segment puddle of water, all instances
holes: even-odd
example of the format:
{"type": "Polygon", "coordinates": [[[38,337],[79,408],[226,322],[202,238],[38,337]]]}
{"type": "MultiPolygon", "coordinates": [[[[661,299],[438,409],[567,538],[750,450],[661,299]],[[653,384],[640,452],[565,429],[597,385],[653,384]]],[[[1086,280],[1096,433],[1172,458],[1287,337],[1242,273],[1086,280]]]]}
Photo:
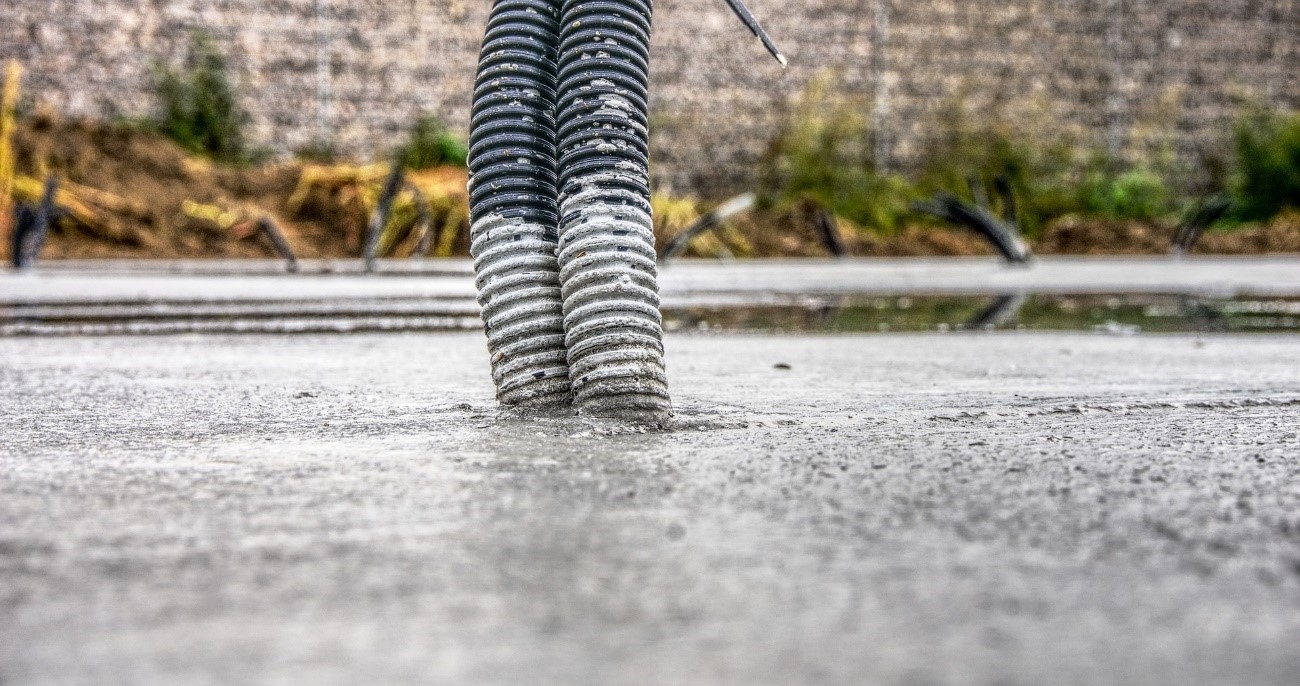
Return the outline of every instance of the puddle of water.
{"type": "MultiPolygon", "coordinates": [[[[706,300],[668,302],[663,315],[668,331],[710,331],[773,333],[835,333],[1012,330],[1094,331],[1116,335],[1168,332],[1300,332],[1300,298],[1244,298],[1139,294],[1089,295],[1005,295],[806,296],[762,299],[711,296],[706,300]]],[[[481,327],[473,301],[417,298],[324,301],[286,301],[183,303],[65,303],[0,306],[0,336],[132,335],[272,333],[279,334],[473,330],[481,327]]]]}
{"type": "Polygon", "coordinates": [[[1134,294],[1090,295],[1033,295],[1009,294],[997,296],[918,296],[805,298],[798,302],[755,306],[691,307],[666,310],[665,325],[669,330],[785,333],[808,332],[840,333],[1003,330],[1012,329],[1072,331],[1092,331],[1121,335],[1149,332],[1300,332],[1300,299],[1212,298],[1197,296],[1134,294]]]}

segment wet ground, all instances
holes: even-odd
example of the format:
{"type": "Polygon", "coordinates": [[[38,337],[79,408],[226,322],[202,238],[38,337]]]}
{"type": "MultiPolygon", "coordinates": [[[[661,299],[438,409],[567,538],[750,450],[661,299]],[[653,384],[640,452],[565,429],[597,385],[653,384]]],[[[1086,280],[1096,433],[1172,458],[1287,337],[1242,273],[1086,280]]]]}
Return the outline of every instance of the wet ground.
{"type": "MultiPolygon", "coordinates": [[[[1289,258],[1102,259],[1078,258],[1040,259],[1031,266],[1009,268],[989,259],[949,259],[719,262],[681,261],[663,269],[665,326],[670,329],[784,332],[950,331],[967,329],[1098,330],[1113,332],[1300,331],[1300,260],[1289,258]]],[[[378,274],[362,274],[360,262],[308,262],[300,275],[285,275],[279,262],[50,262],[37,273],[0,275],[0,336],[219,333],[278,333],[471,330],[480,328],[469,263],[463,260],[383,261],[378,274]]]]}
{"type": "MultiPolygon", "coordinates": [[[[417,683],[691,684],[1042,683],[1291,684],[1300,669],[1300,399],[1300,336],[1219,331],[1155,334],[1117,324],[1078,331],[983,330],[759,335],[717,316],[706,328],[687,318],[666,340],[678,417],[667,426],[640,427],[569,417],[524,417],[494,408],[480,333],[458,331],[339,335],[16,336],[0,339],[0,646],[0,684],[417,683]]],[[[931,296],[862,294],[860,306],[872,312],[911,311],[931,296]]],[[[1295,294],[1234,288],[1220,302],[1288,303],[1295,294]]],[[[1056,293],[1035,298],[1083,299],[1104,311],[1111,296],[1056,293]]]]}

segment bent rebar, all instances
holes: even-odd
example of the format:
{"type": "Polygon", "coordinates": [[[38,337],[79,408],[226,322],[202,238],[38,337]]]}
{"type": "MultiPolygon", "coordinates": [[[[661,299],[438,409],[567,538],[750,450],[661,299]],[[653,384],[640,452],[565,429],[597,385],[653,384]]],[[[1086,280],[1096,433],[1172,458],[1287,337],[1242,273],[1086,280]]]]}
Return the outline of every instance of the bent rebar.
{"type": "Polygon", "coordinates": [[[918,202],[913,205],[914,210],[972,230],[987,240],[1001,255],[1008,262],[1019,264],[1027,263],[1032,257],[1031,249],[1014,228],[996,217],[986,208],[963,200],[946,192],[939,192],[931,202],[918,202]]]}
{"type": "Polygon", "coordinates": [[[267,239],[273,249],[286,263],[286,270],[290,273],[296,273],[300,270],[297,258],[279,226],[271,216],[265,214],[256,221],[257,230],[267,239]]]}
{"type": "Polygon", "coordinates": [[[400,160],[393,164],[382,188],[376,206],[368,222],[364,241],[363,252],[366,273],[372,273],[376,267],[377,252],[379,241],[390,216],[394,200],[404,184],[405,172],[403,165],[400,160]]]}
{"type": "Polygon", "coordinates": [[[1020,230],[1020,225],[1017,200],[1010,179],[1005,175],[1000,174],[994,180],[995,191],[1001,200],[1004,220],[1008,226],[1018,234],[1020,230]]]}
{"type": "Polygon", "coordinates": [[[1015,322],[1028,299],[1027,293],[1019,292],[999,295],[983,309],[970,318],[965,325],[965,329],[992,330],[1003,327],[1015,322]]]}
{"type": "Polygon", "coordinates": [[[45,244],[50,228],[63,212],[56,202],[58,187],[58,178],[52,173],[45,182],[41,199],[37,205],[19,204],[15,209],[14,224],[11,247],[11,262],[16,269],[24,269],[35,264],[45,244]]]}
{"type": "Polygon", "coordinates": [[[10,236],[10,261],[13,268],[22,269],[28,266],[25,238],[35,223],[36,210],[29,203],[21,202],[14,205],[12,220],[12,228],[10,236]]]}
{"type": "Polygon", "coordinates": [[[814,222],[824,246],[833,257],[844,257],[848,255],[848,251],[839,232],[839,225],[838,220],[834,212],[824,207],[818,206],[815,211],[814,222]]]}
{"type": "Polygon", "coordinates": [[[436,237],[434,228],[432,211],[427,198],[421,189],[415,184],[408,180],[405,185],[406,189],[412,194],[412,200],[417,212],[417,220],[412,232],[419,236],[417,243],[413,251],[413,256],[426,257],[436,237]]]}
{"type": "Polygon", "coordinates": [[[1179,226],[1174,238],[1171,252],[1175,256],[1183,256],[1191,253],[1196,243],[1208,228],[1224,216],[1233,207],[1231,199],[1223,197],[1216,197],[1202,203],[1188,219],[1179,226]]]}
{"type": "Polygon", "coordinates": [[[780,63],[783,68],[788,65],[788,61],[752,14],[741,0],[726,0],[733,11],[753,34],[758,37],[770,54],[780,63]]]}
{"type": "Polygon", "coordinates": [[[754,193],[745,193],[727,200],[716,208],[706,213],[685,229],[675,235],[664,248],[660,260],[665,263],[681,254],[695,238],[725,221],[731,217],[750,210],[756,205],[757,197],[754,193]]]}

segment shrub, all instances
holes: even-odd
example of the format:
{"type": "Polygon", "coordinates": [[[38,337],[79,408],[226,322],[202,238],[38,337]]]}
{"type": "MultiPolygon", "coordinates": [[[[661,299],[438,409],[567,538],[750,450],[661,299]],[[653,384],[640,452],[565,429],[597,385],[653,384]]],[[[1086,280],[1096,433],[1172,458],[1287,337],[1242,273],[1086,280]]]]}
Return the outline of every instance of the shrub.
{"type": "Polygon", "coordinates": [[[185,66],[179,71],[158,67],[155,85],[161,108],[158,124],[161,131],[187,150],[227,162],[245,162],[249,159],[242,130],[243,115],[238,109],[235,90],[230,81],[225,60],[211,36],[197,32],[192,38],[185,66]]]}
{"type": "Polygon", "coordinates": [[[1235,176],[1232,187],[1236,208],[1234,214],[1240,220],[1263,220],[1271,218],[1286,208],[1300,208],[1300,112],[1286,113],[1271,112],[1257,108],[1244,115],[1236,126],[1236,145],[1235,176]]]}
{"type": "Polygon", "coordinates": [[[874,157],[875,135],[862,113],[868,109],[862,104],[834,98],[824,79],[816,82],[805,94],[770,147],[762,168],[766,203],[787,206],[800,202],[812,201],[861,226],[891,233],[901,226],[908,213],[911,202],[918,197],[910,184],[900,176],[884,173],[877,169],[874,157]]]}
{"type": "Polygon", "coordinates": [[[1152,220],[1169,214],[1175,210],[1174,197],[1163,178],[1149,169],[1139,168],[1117,173],[1112,171],[1113,166],[1101,163],[1098,168],[1088,171],[1078,191],[1078,210],[1084,214],[1101,216],[1117,219],[1137,219],[1152,220]]]}
{"type": "Polygon", "coordinates": [[[332,142],[327,140],[316,139],[294,151],[294,157],[302,161],[321,164],[331,164],[336,162],[339,156],[332,142]]]}
{"type": "Polygon", "coordinates": [[[1154,220],[1176,212],[1179,200],[1168,179],[1178,167],[1168,159],[1172,154],[1168,149],[1138,165],[1128,165],[1055,129],[1050,120],[1013,125],[996,121],[971,125],[958,101],[946,110],[922,154],[921,187],[929,191],[942,189],[970,198],[970,183],[981,183],[988,188],[999,175],[1008,179],[1015,192],[1022,230],[1034,237],[1052,220],[1070,214],[1119,219],[1154,220]]]}
{"type": "Polygon", "coordinates": [[[412,169],[424,169],[444,165],[466,167],[468,150],[465,142],[450,132],[442,120],[434,116],[421,116],[412,128],[407,144],[399,151],[400,158],[405,166],[412,169]]]}
{"type": "MultiPolygon", "coordinates": [[[[949,103],[926,128],[929,134],[922,142],[908,177],[880,172],[873,162],[873,135],[862,113],[869,111],[867,104],[838,101],[816,84],[805,95],[771,147],[764,171],[771,200],[779,203],[802,199],[814,201],[866,228],[891,231],[907,220],[924,219],[908,213],[912,199],[942,190],[974,201],[976,193],[992,189],[998,177],[1006,178],[1014,192],[1022,231],[1031,237],[1039,235],[1049,222],[1067,215],[1116,219],[1158,220],[1171,218],[1194,204],[1187,195],[1191,176],[1176,158],[1174,127],[1177,98],[1167,97],[1134,135],[1146,143],[1137,163],[1122,161],[1059,125],[1047,109],[1031,110],[1028,119],[1011,120],[996,113],[971,114],[958,97],[949,103]]],[[[1300,207],[1300,115],[1254,114],[1238,125],[1234,189],[1242,219],[1265,219],[1288,207],[1300,207]]],[[[994,211],[1001,211],[1000,199],[988,192],[994,211]]]]}
{"type": "MultiPolygon", "coordinates": [[[[997,177],[1006,177],[1016,197],[1021,231],[1034,236],[1052,219],[1078,210],[1077,186],[1079,178],[1079,147],[1074,141],[1042,124],[1023,124],[1018,126],[990,117],[972,122],[960,100],[955,100],[943,109],[921,151],[919,185],[927,193],[942,190],[973,200],[972,183],[990,189],[997,177]]],[[[989,200],[998,204],[998,197],[989,200]]]]}

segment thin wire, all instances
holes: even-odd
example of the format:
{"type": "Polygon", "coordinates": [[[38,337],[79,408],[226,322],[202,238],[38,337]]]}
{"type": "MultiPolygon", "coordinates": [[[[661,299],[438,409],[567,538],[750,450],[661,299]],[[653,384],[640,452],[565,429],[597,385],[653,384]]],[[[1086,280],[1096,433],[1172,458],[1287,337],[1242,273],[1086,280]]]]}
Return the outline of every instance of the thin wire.
{"type": "Polygon", "coordinates": [[[742,0],[726,0],[735,13],[753,34],[758,37],[772,56],[776,58],[783,68],[788,65],[788,61],[767,33],[744,4],[742,0]]]}

